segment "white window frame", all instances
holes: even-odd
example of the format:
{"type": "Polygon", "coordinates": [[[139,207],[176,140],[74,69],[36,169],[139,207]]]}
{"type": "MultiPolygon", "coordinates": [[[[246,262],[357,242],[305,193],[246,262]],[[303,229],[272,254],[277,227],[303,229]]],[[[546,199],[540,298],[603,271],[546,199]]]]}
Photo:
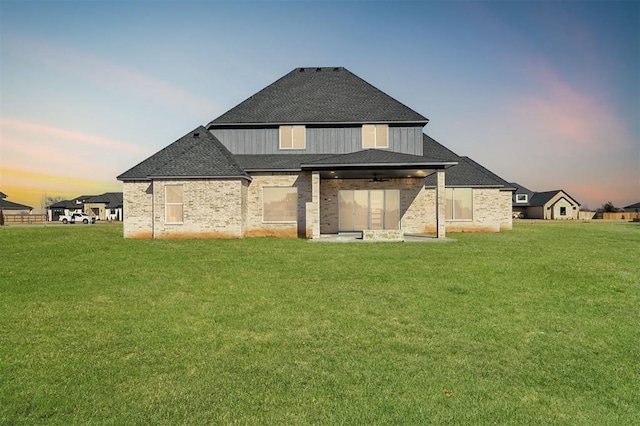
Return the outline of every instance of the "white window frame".
{"type": "Polygon", "coordinates": [[[294,187],[286,186],[266,186],[262,188],[262,223],[297,223],[298,211],[298,188],[294,187]],[[265,217],[265,210],[266,212],[265,203],[265,190],[274,189],[274,188],[279,189],[284,188],[291,189],[295,191],[296,198],[295,203],[296,219],[292,220],[267,220],[265,217]]]}
{"type": "Polygon", "coordinates": [[[389,148],[389,128],[388,124],[362,124],[362,149],[370,149],[389,148]],[[373,131],[373,146],[365,146],[366,136],[370,131],[373,131]],[[387,144],[383,145],[378,139],[382,139],[378,137],[379,132],[385,132],[386,136],[385,140],[387,144]]]}
{"type": "Polygon", "coordinates": [[[528,201],[528,194],[516,194],[516,203],[527,203],[528,201]]]}
{"type": "Polygon", "coordinates": [[[279,128],[279,150],[302,150],[306,149],[306,127],[303,125],[281,125],[279,128]],[[294,146],[296,132],[301,132],[302,136],[302,147],[298,147],[294,146]],[[283,140],[284,142],[283,133],[288,132],[290,137],[291,143],[290,147],[283,146],[283,140]]]}
{"type": "Polygon", "coordinates": [[[166,224],[184,224],[184,184],[170,184],[169,185],[165,185],[164,190],[164,201],[165,209],[164,207],[165,221],[166,224]],[[182,202],[177,203],[172,201],[171,203],[167,201],[167,189],[170,187],[180,187],[182,191],[182,202]],[[178,204],[181,208],[181,221],[177,221],[169,222],[167,216],[168,206],[178,206],[178,204]]]}

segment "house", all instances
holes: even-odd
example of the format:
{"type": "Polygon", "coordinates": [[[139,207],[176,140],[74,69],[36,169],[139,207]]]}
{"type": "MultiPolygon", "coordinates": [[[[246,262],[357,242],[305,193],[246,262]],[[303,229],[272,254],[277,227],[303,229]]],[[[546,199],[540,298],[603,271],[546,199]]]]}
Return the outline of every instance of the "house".
{"type": "Polygon", "coordinates": [[[89,215],[97,217],[100,220],[110,220],[121,221],[123,218],[123,192],[108,192],[100,195],[91,197],[86,200],[84,204],[84,209],[89,215]]]}
{"type": "Polygon", "coordinates": [[[25,215],[30,214],[33,209],[33,207],[13,202],[6,200],[7,195],[1,192],[0,193],[0,210],[5,212],[5,214],[9,212],[15,215],[25,215]]]}
{"type": "Polygon", "coordinates": [[[547,219],[556,220],[579,219],[579,213],[580,203],[563,190],[557,190],[541,192],[534,192],[516,183],[509,184],[514,188],[512,203],[513,213],[514,217],[533,219],[547,219]]]}
{"type": "Polygon", "coordinates": [[[204,126],[200,126],[120,175],[124,196],[124,236],[130,238],[287,236],[317,238],[322,235],[356,231],[368,235],[434,234],[443,239],[448,231],[501,231],[512,227],[510,184],[465,156],[460,157],[422,132],[428,119],[342,67],[330,68],[297,68],[204,126]]]}
{"type": "Polygon", "coordinates": [[[638,213],[640,210],[640,202],[639,202],[626,206],[623,208],[625,212],[634,212],[638,213]]]}
{"type": "Polygon", "coordinates": [[[624,207],[624,212],[625,212],[632,213],[626,217],[633,219],[634,223],[640,221],[640,202],[638,202],[624,207]]]}
{"type": "Polygon", "coordinates": [[[91,216],[94,216],[100,220],[122,220],[123,216],[123,194],[116,192],[110,192],[99,195],[82,195],[73,199],[60,201],[47,207],[48,221],[58,221],[59,217],[65,215],[70,215],[73,213],[86,213],[91,216]]]}

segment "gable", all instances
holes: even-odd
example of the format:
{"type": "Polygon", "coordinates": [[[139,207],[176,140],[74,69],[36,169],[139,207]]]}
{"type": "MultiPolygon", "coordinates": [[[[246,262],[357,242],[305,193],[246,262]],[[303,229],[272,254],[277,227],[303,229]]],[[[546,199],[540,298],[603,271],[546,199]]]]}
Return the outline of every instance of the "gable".
{"type": "Polygon", "coordinates": [[[207,128],[229,125],[283,124],[362,123],[413,123],[425,125],[428,119],[355,75],[343,67],[297,68],[209,123],[207,128]]]}
{"type": "Polygon", "coordinates": [[[555,191],[537,192],[531,197],[530,204],[532,206],[544,206],[551,201],[555,199],[565,198],[569,203],[580,207],[580,203],[574,199],[562,190],[553,190],[555,191]]]}
{"type": "Polygon", "coordinates": [[[168,146],[117,177],[120,180],[147,180],[153,178],[249,178],[237,163],[230,152],[223,146],[221,142],[207,131],[204,127],[200,126],[168,146]]]}

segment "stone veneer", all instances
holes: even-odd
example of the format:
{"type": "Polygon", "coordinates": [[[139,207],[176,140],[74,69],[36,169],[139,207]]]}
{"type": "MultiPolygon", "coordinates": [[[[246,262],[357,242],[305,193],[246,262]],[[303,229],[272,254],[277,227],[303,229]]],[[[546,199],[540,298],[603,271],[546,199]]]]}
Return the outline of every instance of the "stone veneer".
{"type": "Polygon", "coordinates": [[[471,220],[447,220],[446,225],[448,232],[499,232],[503,226],[506,226],[507,214],[511,215],[511,193],[507,191],[501,191],[497,188],[472,188],[472,204],[473,214],[471,220]],[[504,194],[508,194],[509,200],[508,206],[504,194]]]}
{"type": "Polygon", "coordinates": [[[248,187],[247,200],[247,213],[245,225],[245,236],[262,236],[305,237],[307,233],[306,227],[307,203],[312,202],[311,185],[311,172],[296,173],[274,172],[272,173],[256,173],[251,175],[252,180],[248,187]],[[276,187],[278,186],[292,186],[297,188],[298,196],[298,222],[276,223],[263,222],[263,200],[262,187],[276,187]]]}
{"type": "Polygon", "coordinates": [[[124,237],[129,238],[236,238],[244,236],[243,204],[242,195],[246,182],[242,180],[158,180],[151,182],[123,182],[124,211],[124,237]],[[164,188],[167,184],[183,186],[183,223],[171,224],[165,222],[164,188]]]}
{"type": "Polygon", "coordinates": [[[124,215],[123,228],[123,233],[125,238],[152,238],[153,234],[152,217],[153,219],[152,206],[152,186],[150,181],[127,181],[123,183],[123,211],[124,215]]]}
{"type": "MultiPolygon", "coordinates": [[[[364,189],[400,189],[400,207],[401,229],[404,234],[436,233],[436,188],[424,186],[424,178],[392,179],[374,184],[369,179],[323,179],[317,182],[319,175],[314,176],[319,187],[319,199],[312,199],[312,172],[294,173],[276,172],[253,174],[251,183],[245,180],[218,180],[214,179],[186,180],[126,181],[123,186],[124,198],[124,237],[129,238],[158,238],[201,237],[238,238],[248,236],[316,237],[320,234],[338,233],[338,191],[364,189]],[[298,221],[286,223],[263,223],[262,187],[291,186],[298,188],[298,221]],[[166,224],[164,218],[164,188],[165,184],[182,184],[184,191],[184,221],[180,224],[166,224]],[[316,206],[319,201],[319,213],[316,206]]],[[[446,221],[446,232],[467,232],[476,231],[495,232],[512,228],[511,192],[492,188],[473,188],[473,221],[446,221]]]]}
{"type": "Polygon", "coordinates": [[[338,190],[355,190],[396,189],[400,190],[400,206],[401,228],[405,233],[420,233],[435,232],[435,191],[425,191],[423,178],[405,178],[403,179],[391,179],[387,181],[374,183],[369,179],[323,179],[320,183],[320,233],[325,234],[333,234],[338,233],[339,222],[338,201],[338,190]]]}

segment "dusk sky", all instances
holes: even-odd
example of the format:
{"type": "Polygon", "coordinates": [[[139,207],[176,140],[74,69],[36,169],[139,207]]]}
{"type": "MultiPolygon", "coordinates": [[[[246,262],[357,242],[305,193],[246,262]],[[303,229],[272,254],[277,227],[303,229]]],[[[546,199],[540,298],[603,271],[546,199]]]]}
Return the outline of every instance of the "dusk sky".
{"type": "Polygon", "coordinates": [[[640,1],[374,1],[263,1],[259,2],[169,1],[0,1],[0,190],[11,200],[40,209],[43,195],[67,197],[123,190],[115,177],[200,125],[204,125],[296,67],[342,66],[431,120],[423,131],[458,154],[470,157],[508,181],[514,181],[534,191],[563,189],[587,207],[596,208],[609,201],[620,207],[640,201],[640,1]]]}

